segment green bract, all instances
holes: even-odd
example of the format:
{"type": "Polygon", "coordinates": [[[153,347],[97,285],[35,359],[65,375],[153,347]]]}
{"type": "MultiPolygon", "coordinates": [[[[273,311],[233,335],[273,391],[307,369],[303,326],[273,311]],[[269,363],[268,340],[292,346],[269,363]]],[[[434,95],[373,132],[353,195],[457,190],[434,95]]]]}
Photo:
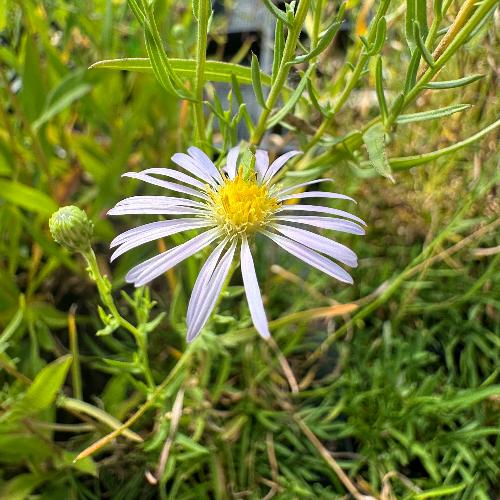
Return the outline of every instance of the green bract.
{"type": "Polygon", "coordinates": [[[54,240],[61,245],[74,252],[79,252],[84,253],[90,249],[90,243],[93,233],[93,224],[84,211],[75,206],[66,206],[61,208],[52,215],[49,221],[49,226],[51,234],[54,240]]]}

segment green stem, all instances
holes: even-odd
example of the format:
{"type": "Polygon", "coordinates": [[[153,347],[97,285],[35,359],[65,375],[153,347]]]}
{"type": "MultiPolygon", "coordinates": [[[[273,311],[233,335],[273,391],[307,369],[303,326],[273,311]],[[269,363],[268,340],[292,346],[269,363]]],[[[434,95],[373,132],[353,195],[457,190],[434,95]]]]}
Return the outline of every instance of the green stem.
{"type": "Polygon", "coordinates": [[[198,5],[198,10],[197,14],[198,18],[197,43],[196,73],[195,88],[195,94],[196,100],[195,105],[196,140],[201,147],[204,141],[205,131],[205,120],[203,108],[203,98],[204,76],[206,61],[207,40],[209,12],[209,4],[210,0],[199,0],[198,5]]]}
{"type": "Polygon", "coordinates": [[[276,77],[266,101],[266,107],[263,109],[256,127],[250,139],[250,145],[257,145],[261,140],[266,130],[266,122],[274,106],[275,105],[284,86],[290,69],[289,61],[293,59],[299,36],[308,11],[310,0],[300,0],[294,20],[293,26],[289,30],[285,45],[282,59],[276,77]]]}
{"type": "Polygon", "coordinates": [[[134,337],[138,346],[143,372],[149,387],[154,389],[155,385],[154,380],[149,366],[147,337],[146,334],[121,316],[114,302],[111,292],[111,287],[109,282],[100,272],[98,264],[93,250],[91,248],[83,254],[87,262],[91,276],[94,280],[97,286],[100,297],[102,301],[109,310],[114,319],[124,328],[130,332],[134,337]]]}
{"type": "Polygon", "coordinates": [[[75,398],[81,400],[83,399],[81,375],[80,362],[78,344],[78,340],[75,316],[75,309],[72,305],[68,317],[68,328],[70,348],[73,358],[71,369],[72,369],[72,375],[73,391],[75,398]]]}
{"type": "Polygon", "coordinates": [[[319,37],[320,23],[321,19],[321,15],[323,11],[323,0],[316,0],[316,4],[314,12],[313,21],[313,27],[311,37],[311,48],[315,48],[317,45],[319,37]]]}
{"type": "MultiPolygon", "coordinates": [[[[370,57],[363,45],[358,43],[358,45],[361,49],[356,65],[352,73],[341,94],[334,104],[330,116],[325,119],[304,149],[304,154],[310,150],[320,141],[324,134],[330,126],[336,115],[344,105],[356,85],[361,77],[365,67],[370,57]]],[[[368,38],[368,42],[373,42],[376,34],[376,29],[378,22],[387,11],[390,2],[386,0],[382,2],[372,22],[368,38]]]]}
{"type": "MultiPolygon", "coordinates": [[[[450,28],[448,34],[446,42],[441,44],[434,52],[433,56],[437,59],[433,67],[427,69],[418,82],[405,97],[404,103],[400,111],[402,111],[415,100],[426,84],[430,82],[449,60],[466,41],[469,35],[495,5],[498,0],[486,0],[475,10],[474,14],[470,15],[472,9],[475,5],[475,0],[466,0],[466,4],[463,5],[459,14],[450,28]],[[467,16],[460,14],[465,11],[467,16]],[[445,47],[441,52],[440,46],[445,47]]],[[[396,120],[398,115],[391,113],[386,125],[387,131],[396,120]]]]}
{"type": "Polygon", "coordinates": [[[178,362],[162,382],[155,389],[151,394],[149,398],[127,421],[110,433],[99,440],[95,443],[84,450],[75,458],[74,462],[82,459],[94,453],[117,437],[122,434],[142,416],[148,409],[154,405],[163,392],[168,386],[180,373],[185,367],[190,360],[193,352],[195,352],[194,344],[190,344],[184,352],[178,362]]]}

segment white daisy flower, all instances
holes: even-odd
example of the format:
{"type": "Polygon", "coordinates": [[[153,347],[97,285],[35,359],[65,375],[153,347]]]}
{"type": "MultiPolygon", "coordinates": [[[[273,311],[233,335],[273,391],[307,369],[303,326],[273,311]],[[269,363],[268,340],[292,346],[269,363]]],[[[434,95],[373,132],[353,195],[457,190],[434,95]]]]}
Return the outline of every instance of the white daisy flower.
{"type": "Polygon", "coordinates": [[[204,229],[200,234],[185,242],[147,260],[131,269],[126,276],[126,281],[138,287],[146,284],[184,260],[212,244],[218,243],[205,262],[196,280],[187,310],[187,341],[193,341],[207,322],[228,277],[235,254],[239,253],[243,283],[253,324],[260,335],[265,338],[269,337],[268,322],[258,284],[249,242],[256,234],[262,234],[299,259],[344,283],[352,283],[352,278],[334,259],[349,267],[357,267],[357,255],[344,245],[308,230],[295,226],[296,224],[362,235],[364,222],[359,218],[345,211],[323,206],[308,204],[286,204],[287,200],[315,198],[354,199],[338,193],[315,191],[295,192],[300,188],[332,179],[322,179],[301,183],[292,187],[282,188],[273,182],[275,176],[288,160],[301,153],[297,151],[288,152],[269,164],[268,152],[261,150],[256,151],[255,173],[245,176],[242,167],[238,168],[239,147],[231,149],[227,156],[226,166],[220,171],[203,151],[195,147],[190,147],[187,154],[176,153],[171,160],[189,174],[166,168],[151,168],[138,173],[130,172],[124,175],[179,193],[183,196],[134,196],[121,201],[109,211],[108,215],[147,214],[182,217],[149,223],[122,233],[112,241],[111,247],[118,247],[112,255],[111,260],[140,245],[187,230],[204,229]],[[297,215],[297,213],[310,213],[323,215],[297,215]]]}

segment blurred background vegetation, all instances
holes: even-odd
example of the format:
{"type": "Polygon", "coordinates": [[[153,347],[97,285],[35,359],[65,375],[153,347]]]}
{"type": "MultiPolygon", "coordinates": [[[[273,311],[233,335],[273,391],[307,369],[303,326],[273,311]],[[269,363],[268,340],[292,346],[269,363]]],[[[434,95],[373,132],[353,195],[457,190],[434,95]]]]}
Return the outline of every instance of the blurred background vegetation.
{"type": "MultiPolygon", "coordinates": [[[[133,294],[122,278],[128,267],[158,250],[151,245],[130,253],[110,268],[108,243],[120,231],[145,222],[143,217],[109,220],[104,214],[119,200],[138,191],[139,186],[119,178],[124,171],[168,165],[170,156],[191,144],[193,135],[191,106],[165,93],[151,74],[86,70],[94,61],[120,57],[145,57],[143,30],[124,1],[0,0],[0,499],[197,498],[342,498],[369,495],[380,499],[442,497],[486,500],[500,497],[500,396],[498,163],[496,131],[455,153],[394,174],[396,184],[363,168],[363,158],[345,158],[318,166],[345,192],[359,201],[356,213],[370,224],[365,238],[342,238],[360,257],[353,287],[344,287],[274,248],[259,246],[258,272],[276,345],[263,343],[251,327],[239,280],[234,280],[216,315],[189,358],[185,358],[183,315],[202,258],[194,257],[135,298],[151,310],[159,322],[149,336],[149,360],[157,384],[171,373],[166,389],[129,431],[87,459],[73,462],[78,453],[127,419],[145,401],[147,390],[134,368],[135,344],[127,332],[119,330],[105,336],[97,310],[99,298],[82,262],[51,241],[47,220],[60,205],[75,204],[84,209],[96,224],[94,246],[101,268],[111,278],[121,313],[133,318],[134,308],[120,290],[133,294]],[[336,303],[355,304],[359,309],[337,316],[336,303]]],[[[498,17],[490,17],[439,75],[443,81],[481,73],[481,79],[465,87],[421,93],[411,112],[469,102],[471,109],[444,118],[398,126],[387,149],[390,158],[417,155],[449,146],[492,124],[498,115],[498,17]]],[[[327,95],[356,45],[353,41],[372,17],[372,2],[353,1],[348,4],[346,25],[319,61],[321,86],[327,95]]],[[[196,25],[189,2],[156,1],[157,22],[171,57],[194,57],[196,25]]],[[[383,51],[387,96],[397,94],[410,59],[404,49],[404,3],[394,2],[388,13],[388,39],[383,51]]],[[[227,36],[230,1],[216,5],[208,56],[247,64],[250,49],[260,51],[255,33],[227,36]]],[[[372,63],[330,133],[335,137],[351,132],[378,114],[372,63]]],[[[276,154],[319,126],[314,112],[305,108],[294,116],[295,122],[276,127],[266,138],[266,146],[276,154]]],[[[208,121],[212,143],[221,146],[220,124],[208,121]]],[[[453,1],[443,24],[449,25],[461,5],[453,1]]]]}

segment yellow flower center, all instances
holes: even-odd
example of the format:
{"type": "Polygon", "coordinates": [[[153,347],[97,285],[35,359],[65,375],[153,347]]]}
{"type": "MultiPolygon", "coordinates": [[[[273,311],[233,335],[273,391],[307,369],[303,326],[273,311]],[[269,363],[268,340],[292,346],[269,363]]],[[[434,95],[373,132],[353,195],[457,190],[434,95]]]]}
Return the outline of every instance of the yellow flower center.
{"type": "Polygon", "coordinates": [[[279,203],[276,198],[272,197],[267,186],[258,183],[254,175],[248,179],[243,178],[241,167],[237,176],[232,180],[227,179],[224,185],[217,190],[209,192],[213,205],[212,209],[217,222],[229,236],[253,233],[268,222],[269,218],[279,207],[279,203]]]}

